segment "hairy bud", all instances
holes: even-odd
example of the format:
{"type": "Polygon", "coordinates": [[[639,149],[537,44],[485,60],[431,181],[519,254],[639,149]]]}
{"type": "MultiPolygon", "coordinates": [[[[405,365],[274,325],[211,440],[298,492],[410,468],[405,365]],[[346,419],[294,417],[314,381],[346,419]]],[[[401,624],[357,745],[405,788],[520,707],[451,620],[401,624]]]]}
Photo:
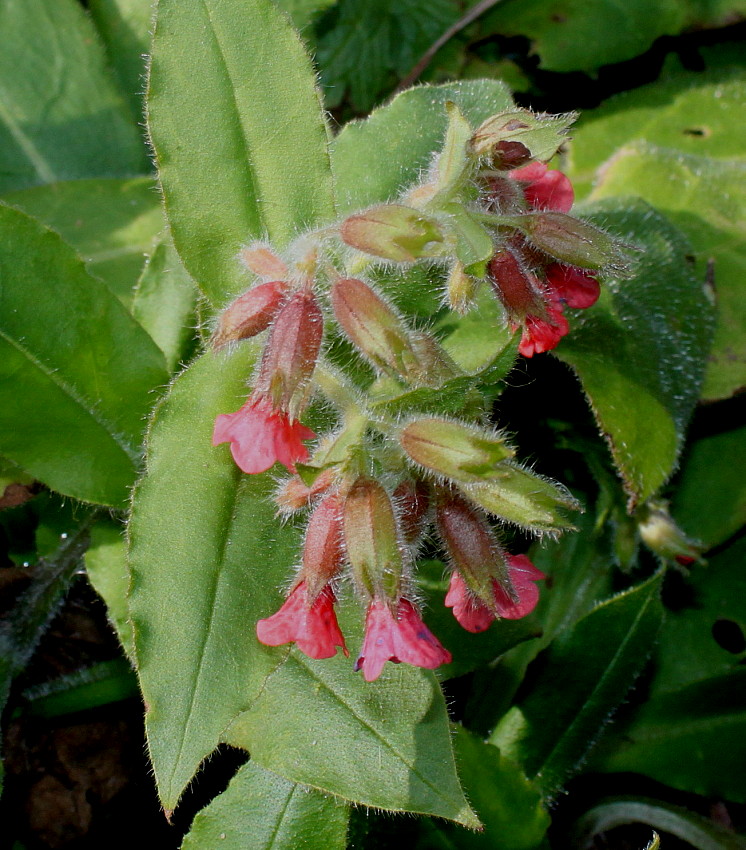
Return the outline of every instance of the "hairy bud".
{"type": "Polygon", "coordinates": [[[340,236],[346,244],[363,252],[385,259],[401,262],[413,262],[420,258],[441,256],[444,248],[444,236],[437,221],[416,209],[398,204],[384,204],[372,208],[363,213],[348,217],[340,226],[340,236]]]}
{"type": "Polygon", "coordinates": [[[309,520],[304,541],[302,566],[297,582],[304,581],[309,604],[313,602],[323,589],[339,571],[342,566],[344,553],[342,501],[336,493],[331,493],[323,498],[314,509],[309,520]]]}
{"type": "Polygon", "coordinates": [[[212,340],[212,346],[216,350],[231,342],[250,338],[265,330],[269,326],[279,310],[287,290],[288,282],[276,280],[257,285],[233,301],[220,317],[219,324],[212,340]]]}
{"type": "Polygon", "coordinates": [[[287,266],[281,258],[276,255],[268,248],[260,244],[241,250],[241,260],[247,268],[259,277],[282,278],[286,278],[288,274],[288,270],[287,266]]]}

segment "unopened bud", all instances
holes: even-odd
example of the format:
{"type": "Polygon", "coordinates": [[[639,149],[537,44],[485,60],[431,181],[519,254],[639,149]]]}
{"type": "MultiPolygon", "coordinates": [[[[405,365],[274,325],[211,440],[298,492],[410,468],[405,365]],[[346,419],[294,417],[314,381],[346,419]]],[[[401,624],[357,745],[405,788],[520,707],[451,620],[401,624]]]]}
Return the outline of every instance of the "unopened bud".
{"type": "Polygon", "coordinates": [[[310,485],[306,484],[300,477],[294,476],[283,483],[275,496],[275,502],[281,510],[294,511],[304,508],[317,496],[325,491],[332,483],[334,479],[334,470],[326,469],[321,471],[310,485]]]}
{"type": "Polygon", "coordinates": [[[546,313],[546,306],[540,280],[528,267],[519,254],[510,247],[505,247],[491,258],[488,265],[488,278],[496,295],[505,308],[510,319],[521,321],[528,315],[543,317],[546,313]]]}
{"type": "Polygon", "coordinates": [[[500,477],[494,480],[475,483],[462,488],[464,493],[473,501],[488,512],[506,521],[532,531],[554,533],[573,527],[566,517],[567,511],[580,510],[581,506],[564,487],[506,461],[500,468],[500,477]]]}
{"type": "Polygon", "coordinates": [[[350,488],[344,503],[344,534],[346,551],[356,582],[368,595],[396,599],[400,596],[402,575],[404,566],[395,513],[387,491],[376,480],[360,476],[350,488]]]}
{"type": "Polygon", "coordinates": [[[352,278],[338,280],[331,288],[331,301],[335,317],[351,341],[376,366],[399,375],[407,375],[417,360],[410,338],[409,330],[394,310],[363,281],[352,278]]]}
{"type": "Polygon", "coordinates": [[[429,488],[423,481],[407,479],[399,484],[393,494],[393,500],[398,509],[402,534],[406,543],[412,545],[418,543],[426,527],[430,504],[429,488]]]}
{"type": "Polygon", "coordinates": [[[254,287],[233,301],[220,317],[219,324],[212,340],[213,348],[218,349],[230,342],[247,339],[256,335],[265,330],[271,323],[278,311],[285,297],[287,286],[286,281],[271,281],[254,287]]]}
{"type": "Polygon", "coordinates": [[[451,309],[462,315],[466,314],[474,305],[476,295],[480,282],[465,272],[463,264],[457,260],[453,264],[448,277],[447,286],[448,301],[451,309]]]}
{"type": "Polygon", "coordinates": [[[517,225],[535,246],[560,261],[576,267],[593,270],[609,269],[623,269],[627,264],[628,259],[623,246],[618,240],[591,224],[568,214],[558,212],[547,211],[516,217],[517,225]]]}
{"type": "Polygon", "coordinates": [[[439,535],[445,546],[454,567],[459,570],[468,588],[485,605],[491,610],[495,609],[494,579],[513,598],[514,593],[509,577],[505,556],[491,527],[480,513],[457,494],[442,494],[436,508],[436,522],[439,535]]]}
{"type": "Polygon", "coordinates": [[[304,540],[302,568],[298,576],[298,582],[305,581],[308,601],[312,602],[339,571],[343,563],[344,550],[343,529],[343,512],[342,501],[335,492],[324,497],[314,509],[309,520],[304,540]]]}
{"type": "Polygon", "coordinates": [[[514,455],[514,451],[499,434],[449,420],[432,417],[415,420],[405,427],[399,435],[400,444],[407,455],[418,464],[430,470],[458,481],[469,482],[493,478],[502,474],[499,464],[514,455]]]}
{"type": "Polygon", "coordinates": [[[241,259],[245,266],[256,275],[261,277],[280,278],[286,278],[288,274],[288,269],[284,261],[265,246],[258,244],[245,249],[241,250],[241,259]]]}
{"type": "Polygon", "coordinates": [[[323,335],[323,315],[313,294],[306,289],[292,294],[281,307],[272,326],[260,367],[255,389],[271,398],[275,408],[289,413],[295,418],[304,401],[306,387],[315,368],[323,335]]]}
{"type": "Polygon", "coordinates": [[[413,208],[398,204],[384,204],[372,208],[363,213],[348,217],[340,226],[340,236],[347,245],[374,256],[400,262],[413,262],[420,258],[441,256],[444,248],[444,236],[437,221],[413,208]]]}
{"type": "Polygon", "coordinates": [[[524,164],[526,159],[519,148],[510,143],[518,143],[528,150],[531,159],[547,161],[556,153],[565,140],[565,134],[577,116],[572,113],[561,115],[537,115],[527,110],[517,109],[503,112],[489,118],[478,127],[471,138],[470,147],[473,153],[479,156],[487,154],[497,154],[500,162],[495,162],[495,167],[501,167],[502,158],[523,160],[520,164],[524,164]]]}
{"type": "Polygon", "coordinates": [[[654,552],[662,558],[674,560],[684,565],[691,564],[700,558],[704,548],[702,544],[687,537],[674,521],[670,514],[666,503],[659,500],[652,500],[640,509],[638,527],[640,535],[644,543],[654,552]]]}

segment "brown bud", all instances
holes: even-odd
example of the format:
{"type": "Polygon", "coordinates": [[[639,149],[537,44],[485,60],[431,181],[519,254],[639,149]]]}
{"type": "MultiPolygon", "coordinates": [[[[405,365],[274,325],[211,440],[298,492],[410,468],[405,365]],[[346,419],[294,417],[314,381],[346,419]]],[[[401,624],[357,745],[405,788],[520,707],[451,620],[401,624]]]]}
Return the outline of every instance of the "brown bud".
{"type": "Polygon", "coordinates": [[[231,342],[250,338],[265,330],[271,323],[278,311],[285,297],[288,284],[284,281],[271,281],[253,287],[235,300],[221,315],[218,327],[212,339],[212,346],[216,350],[231,342]]]}
{"type": "Polygon", "coordinates": [[[546,303],[539,278],[531,271],[518,252],[510,247],[506,247],[494,254],[488,264],[488,278],[496,295],[512,320],[522,320],[528,315],[542,317],[546,316],[546,303]]]}
{"type": "Polygon", "coordinates": [[[268,248],[259,244],[257,244],[242,250],[241,255],[241,260],[248,269],[258,276],[263,277],[286,278],[288,274],[288,268],[284,262],[268,248]]]}
{"type": "Polygon", "coordinates": [[[398,509],[402,534],[406,543],[412,545],[418,543],[426,527],[430,504],[429,488],[423,481],[408,479],[401,482],[393,493],[393,500],[398,509]]]}
{"type": "Polygon", "coordinates": [[[318,495],[324,492],[332,483],[334,479],[334,473],[332,469],[325,469],[317,475],[310,487],[298,477],[294,476],[283,483],[275,496],[275,502],[281,510],[295,511],[306,507],[318,495]]]}

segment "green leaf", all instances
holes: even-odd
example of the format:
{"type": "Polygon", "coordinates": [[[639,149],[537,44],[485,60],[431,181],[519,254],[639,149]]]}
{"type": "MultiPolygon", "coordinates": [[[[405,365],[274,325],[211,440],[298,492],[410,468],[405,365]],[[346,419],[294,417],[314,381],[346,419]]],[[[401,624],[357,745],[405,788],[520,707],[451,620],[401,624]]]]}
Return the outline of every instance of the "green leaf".
{"type": "Polygon", "coordinates": [[[697,440],[690,448],[686,455],[673,502],[673,516],[688,535],[703,542],[709,548],[723,543],[746,523],[746,482],[739,459],[746,456],[746,426],[737,429],[697,440]]]}
{"type": "Polygon", "coordinates": [[[112,521],[101,520],[92,527],[89,547],[85,555],[86,572],[90,583],[105,602],[109,619],[128,657],[134,660],[134,637],[128,611],[127,598],[129,582],[129,573],[126,562],[126,543],[122,526],[112,521]]]}
{"type": "Polygon", "coordinates": [[[309,60],[298,37],[283,14],[268,0],[204,0],[186,5],[180,0],[159,0],[148,92],[149,124],[174,243],[187,269],[213,306],[222,306],[229,298],[247,287],[249,280],[236,259],[241,247],[252,240],[268,236],[280,250],[304,229],[325,223],[335,216],[327,151],[327,135],[309,60]]]}
{"type": "Polygon", "coordinates": [[[598,108],[584,112],[573,130],[569,151],[567,172],[578,195],[587,195],[603,164],[622,146],[634,140],[641,140],[685,153],[716,158],[744,158],[744,149],[741,141],[746,133],[746,69],[730,67],[699,73],[679,73],[655,83],[628,91],[611,98],[598,108]]]}
{"type": "Polygon", "coordinates": [[[149,258],[137,285],[132,305],[132,313],[154,340],[164,354],[169,371],[174,372],[179,364],[187,360],[193,346],[197,322],[196,311],[197,291],[191,278],[186,271],[170,239],[164,236],[149,258]]]}
{"type": "Polygon", "coordinates": [[[216,848],[226,850],[296,850],[302,846],[305,850],[345,850],[349,808],[333,798],[285,780],[251,761],[239,769],[227,789],[196,815],[193,825],[182,845],[182,850],[209,850],[216,848]]]}
{"type": "Polygon", "coordinates": [[[535,777],[545,796],[550,798],[557,794],[573,771],[577,769],[603,730],[608,718],[623,700],[642,668],[653,646],[662,619],[662,609],[659,598],[661,575],[658,574],[644,583],[601,604],[575,625],[573,629],[560,635],[549,648],[543,667],[527,696],[503,717],[490,739],[505,755],[523,765],[529,777],[535,777]]]}
{"type": "Polygon", "coordinates": [[[678,34],[686,29],[697,29],[706,26],[721,26],[746,11],[744,0],[728,0],[723,4],[713,4],[708,0],[663,0],[657,3],[653,15],[647,0],[631,0],[622,6],[611,0],[600,0],[590,3],[579,0],[526,0],[520,4],[510,3],[500,6],[485,19],[482,27],[501,36],[526,36],[531,40],[532,52],[540,55],[540,68],[557,72],[578,71],[592,72],[601,66],[624,61],[643,53],[661,36],[678,34]]]}
{"type": "Polygon", "coordinates": [[[143,117],[147,54],[150,50],[150,28],[156,0],[88,0],[89,11],[104,43],[105,48],[123,91],[129,101],[132,113],[139,122],[143,117]]]}
{"type": "Polygon", "coordinates": [[[78,3],[73,0],[25,0],[21,3],[4,3],[0,9],[0,30],[3,34],[3,49],[0,53],[0,192],[59,181],[89,177],[129,176],[147,171],[144,146],[137,127],[108,74],[103,50],[93,26],[78,3]]]}
{"type": "Polygon", "coordinates": [[[89,272],[103,281],[126,305],[131,301],[134,288],[144,263],[144,253],[149,251],[164,225],[164,219],[155,186],[150,178],[128,179],[87,179],[49,184],[6,194],[3,200],[32,216],[60,234],[82,257],[89,272]]]}
{"type": "Polygon", "coordinates": [[[393,201],[402,190],[419,179],[443,144],[448,124],[446,103],[450,101],[456,104],[466,119],[475,126],[497,112],[514,107],[509,91],[502,82],[490,80],[473,80],[432,87],[423,86],[403,92],[390,103],[374,111],[368,119],[347,124],[332,143],[332,161],[337,181],[338,202],[342,213],[350,213],[375,203],[393,201]]]}
{"type": "Polygon", "coordinates": [[[606,438],[632,505],[651,496],[664,484],[674,470],[683,441],[684,431],[699,393],[699,388],[711,337],[712,308],[700,281],[693,275],[687,263],[690,247],[679,231],[646,204],[625,199],[594,207],[592,218],[603,223],[615,235],[642,249],[631,279],[608,282],[597,305],[581,314],[571,334],[557,348],[556,355],[573,367],[582,384],[602,433],[606,438]]]}
{"type": "Polygon", "coordinates": [[[730,672],[692,683],[654,697],[645,702],[617,732],[605,742],[591,766],[595,770],[607,772],[633,772],[643,774],[672,787],[716,799],[724,798],[739,803],[746,803],[746,790],[743,779],[743,765],[746,758],[746,670],[741,667],[730,672]]]}
{"type": "Polygon", "coordinates": [[[456,727],[455,747],[461,775],[466,791],[484,826],[484,832],[470,832],[449,824],[436,823],[433,828],[446,838],[447,846],[461,850],[491,850],[498,847],[502,850],[536,850],[550,825],[550,818],[543,806],[539,789],[527,779],[518,766],[501,755],[497,747],[482,741],[461,727],[456,727]]]}
{"type": "Polygon", "coordinates": [[[318,24],[319,32],[317,55],[327,106],[331,108],[340,105],[346,94],[357,112],[367,112],[379,96],[412,68],[421,55],[459,16],[459,8],[453,0],[340,0],[318,24]]]}
{"type": "Polygon", "coordinates": [[[0,400],[0,451],[50,487],[66,495],[96,503],[119,506],[125,502],[140,461],[140,446],[145,416],[153,401],[152,390],[167,380],[161,352],[110,291],[87,273],[81,260],[59,236],[16,209],[0,206],[0,370],[3,379],[0,400]]]}
{"type": "Polygon", "coordinates": [[[746,161],[715,160],[635,142],[617,152],[605,168],[592,197],[598,198],[625,193],[637,194],[666,214],[688,237],[700,260],[699,266],[702,274],[708,259],[714,259],[714,276],[718,315],[714,341],[702,394],[706,400],[729,396],[746,384],[746,313],[743,300],[742,283],[746,269],[746,253],[741,225],[746,216],[746,161]]]}
{"type": "Polygon", "coordinates": [[[310,33],[305,31],[314,18],[326,9],[335,4],[338,0],[274,0],[277,6],[288,14],[295,28],[303,34],[304,38],[308,38],[310,33]]]}
{"type": "MultiPolygon", "coordinates": [[[[339,653],[334,659],[312,661],[294,650],[289,655],[285,649],[277,669],[266,679],[263,689],[249,710],[240,715],[226,734],[228,743],[247,748],[258,763],[291,781],[300,782],[363,805],[395,811],[407,811],[446,818],[474,828],[480,824],[464,798],[456,774],[444,700],[433,675],[406,665],[389,665],[377,682],[368,684],[352,672],[352,664],[339,653]]],[[[341,620],[346,635],[354,629],[347,610],[341,620]]]]}

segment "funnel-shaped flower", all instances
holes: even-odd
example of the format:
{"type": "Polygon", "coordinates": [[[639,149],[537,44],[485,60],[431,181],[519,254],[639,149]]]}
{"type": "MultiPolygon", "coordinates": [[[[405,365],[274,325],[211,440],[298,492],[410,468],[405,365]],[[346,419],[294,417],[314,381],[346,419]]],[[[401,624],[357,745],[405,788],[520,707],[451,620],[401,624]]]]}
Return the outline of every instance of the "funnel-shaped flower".
{"type": "Polygon", "coordinates": [[[356,662],[355,669],[362,670],[365,680],[370,682],[378,678],[386,661],[402,662],[432,670],[452,660],[452,656],[440,643],[423,622],[417,609],[409,600],[401,598],[396,606],[382,599],[374,598],[367,611],[365,636],[360,656],[356,662]]]}

